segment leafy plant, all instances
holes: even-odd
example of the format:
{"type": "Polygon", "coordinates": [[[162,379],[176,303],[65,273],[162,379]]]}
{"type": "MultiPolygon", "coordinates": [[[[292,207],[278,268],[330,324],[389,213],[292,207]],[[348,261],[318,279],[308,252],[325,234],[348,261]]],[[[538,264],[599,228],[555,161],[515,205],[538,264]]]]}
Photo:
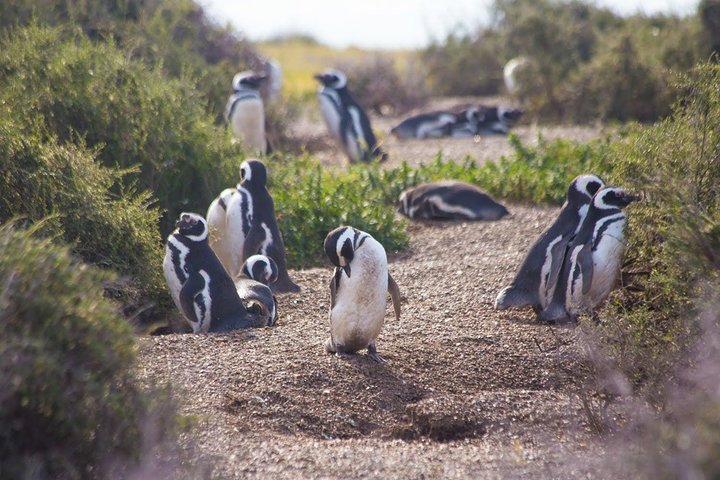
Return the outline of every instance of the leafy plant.
{"type": "Polygon", "coordinates": [[[29,233],[5,225],[0,228],[0,282],[3,286],[0,296],[0,356],[3,360],[0,384],[0,478],[120,478],[137,466],[143,453],[157,454],[159,445],[173,440],[175,433],[175,408],[169,398],[158,391],[142,389],[133,371],[136,355],[134,342],[128,323],[118,315],[116,305],[104,296],[103,286],[113,275],[77,261],[66,248],[47,240],[37,240],[29,233]],[[157,433],[156,444],[147,442],[146,430],[151,424],[157,433]]]}

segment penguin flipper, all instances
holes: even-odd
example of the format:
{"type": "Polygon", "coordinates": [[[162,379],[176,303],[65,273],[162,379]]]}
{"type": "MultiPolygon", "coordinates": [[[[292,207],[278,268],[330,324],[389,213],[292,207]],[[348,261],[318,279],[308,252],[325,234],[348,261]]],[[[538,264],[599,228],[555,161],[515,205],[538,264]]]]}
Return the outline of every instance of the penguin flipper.
{"type": "Polygon", "coordinates": [[[546,289],[549,291],[553,289],[557,283],[559,276],[559,274],[562,269],[570,238],[563,238],[556,243],[551,249],[551,265],[546,284],[546,289]]]}
{"type": "Polygon", "coordinates": [[[592,249],[591,244],[585,244],[577,255],[577,262],[580,268],[583,283],[582,290],[583,296],[589,292],[592,283],[593,271],[592,249]]]}
{"type": "Polygon", "coordinates": [[[401,295],[397,284],[388,272],[388,290],[391,296],[395,312],[396,320],[400,320],[401,307],[400,303],[401,295]]]}
{"type": "Polygon", "coordinates": [[[260,252],[260,249],[265,238],[265,233],[260,225],[253,225],[248,232],[247,236],[246,236],[243,248],[243,260],[244,260],[255,254],[261,253],[265,256],[265,252],[260,252]]]}
{"type": "Polygon", "coordinates": [[[342,273],[342,268],[336,267],[334,274],[331,278],[329,286],[331,295],[331,311],[333,307],[334,308],[337,295],[337,291],[339,287],[342,273]]]}
{"type": "Polygon", "coordinates": [[[195,333],[201,330],[205,319],[204,316],[200,317],[195,307],[199,307],[200,312],[204,312],[205,307],[204,302],[196,303],[196,295],[205,288],[205,280],[199,272],[191,269],[187,280],[180,291],[179,296],[182,312],[185,316],[187,320],[191,325],[195,333]]]}

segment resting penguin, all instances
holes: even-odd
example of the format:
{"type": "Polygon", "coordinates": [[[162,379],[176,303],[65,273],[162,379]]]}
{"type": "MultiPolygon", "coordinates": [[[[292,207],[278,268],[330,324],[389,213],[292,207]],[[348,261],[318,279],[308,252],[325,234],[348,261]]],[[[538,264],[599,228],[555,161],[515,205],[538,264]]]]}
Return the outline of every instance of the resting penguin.
{"type": "Polygon", "coordinates": [[[262,153],[269,153],[269,145],[266,137],[264,105],[260,91],[262,84],[266,79],[266,75],[248,71],[235,74],[232,84],[234,93],[229,97],[224,114],[226,121],[232,128],[235,137],[241,140],[244,146],[248,149],[262,153]]]}
{"type": "Polygon", "coordinates": [[[230,188],[222,191],[220,195],[211,203],[208,209],[206,217],[209,229],[209,244],[223,265],[227,270],[231,262],[231,256],[230,245],[228,241],[227,234],[226,215],[228,206],[232,198],[238,191],[234,188],[230,188]]]}
{"type": "Polygon", "coordinates": [[[331,299],[330,316],[330,337],[326,343],[327,353],[350,354],[366,348],[370,357],[377,362],[383,362],[382,358],[377,354],[376,341],[383,325],[387,301],[387,291],[391,293],[396,319],[400,318],[400,292],[395,282],[388,271],[386,254],[383,246],[368,234],[352,227],[338,227],[329,233],[324,242],[324,250],[330,260],[336,267],[330,282],[331,299]]]}
{"type": "Polygon", "coordinates": [[[372,130],[368,116],[363,109],[354,99],[347,86],[347,78],[342,72],[335,70],[328,70],[313,77],[323,85],[319,91],[319,99],[323,118],[332,137],[342,148],[351,162],[370,162],[374,157],[384,161],[387,155],[380,149],[378,142],[372,130]]]}
{"type": "Polygon", "coordinates": [[[233,282],[208,244],[208,227],[202,216],[192,213],[182,213],[176,223],[176,230],[167,238],[166,253],[163,266],[165,275],[171,295],[195,333],[200,332],[221,332],[254,326],[238,295],[233,282]]]}
{"type": "Polygon", "coordinates": [[[418,115],[405,119],[399,124],[391,129],[391,133],[400,139],[418,138],[418,139],[446,137],[451,135],[453,125],[458,122],[458,116],[450,112],[442,111],[438,111],[418,115]]]}
{"type": "Polygon", "coordinates": [[[278,266],[278,280],[270,286],[274,293],[298,292],[300,288],[290,278],[287,271],[283,238],[277,224],[273,200],[266,187],[267,173],[265,165],[257,159],[251,159],[243,162],[240,167],[241,181],[237,188],[238,193],[232,197],[227,214],[227,229],[232,259],[230,271],[231,275],[236,276],[247,258],[258,253],[272,258],[278,266]]]}
{"type": "Polygon", "coordinates": [[[500,309],[515,307],[532,306],[537,314],[545,307],[552,297],[564,260],[567,246],[579,230],[593,196],[603,185],[602,180],[594,175],[582,175],[575,178],[570,185],[567,192],[567,199],[554,223],[542,233],[532,246],[510,285],[501,290],[496,299],[495,308],[500,309]]]}
{"type": "Polygon", "coordinates": [[[268,285],[276,281],[278,274],[277,266],[273,260],[263,255],[253,255],[247,259],[240,273],[235,280],[235,285],[240,298],[251,316],[255,317],[258,323],[263,323],[268,326],[273,326],[277,320],[277,301],[268,285]]]}
{"type": "Polygon", "coordinates": [[[399,197],[399,212],[412,219],[469,220],[498,220],[509,213],[507,209],[477,187],[470,184],[458,181],[442,181],[422,184],[402,192],[399,197]]]}
{"type": "Polygon", "coordinates": [[[624,232],[626,216],[622,209],[640,198],[620,188],[612,187],[604,187],[595,194],[579,231],[568,247],[563,268],[551,301],[539,316],[542,321],[559,322],[576,319],[581,313],[591,313],[607,299],[619,276],[623,256],[625,251],[624,232]]]}
{"type": "Polygon", "coordinates": [[[478,122],[476,123],[477,127],[476,134],[507,134],[511,126],[523,115],[522,111],[511,107],[501,106],[494,106],[492,107],[481,107],[480,109],[478,122]]]}

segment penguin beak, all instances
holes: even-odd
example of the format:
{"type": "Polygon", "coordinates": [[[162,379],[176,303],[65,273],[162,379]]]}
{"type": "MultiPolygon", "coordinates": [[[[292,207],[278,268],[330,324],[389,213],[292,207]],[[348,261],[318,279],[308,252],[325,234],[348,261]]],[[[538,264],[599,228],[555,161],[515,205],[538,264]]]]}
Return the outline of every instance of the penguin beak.
{"type": "Polygon", "coordinates": [[[347,264],[342,267],[346,274],[349,279],[351,276],[351,269],[349,264],[347,264]]]}

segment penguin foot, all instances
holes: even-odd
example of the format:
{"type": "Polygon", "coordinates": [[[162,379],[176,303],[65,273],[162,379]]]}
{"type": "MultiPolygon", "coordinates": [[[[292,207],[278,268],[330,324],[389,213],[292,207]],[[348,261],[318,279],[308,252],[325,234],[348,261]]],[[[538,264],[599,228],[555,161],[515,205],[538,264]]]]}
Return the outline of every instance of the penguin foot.
{"type": "Polygon", "coordinates": [[[328,338],[328,339],[325,344],[325,349],[326,353],[333,354],[337,352],[337,350],[332,339],[333,338],[328,338]]]}
{"type": "Polygon", "coordinates": [[[367,349],[368,353],[368,356],[376,362],[379,363],[385,363],[384,359],[378,355],[376,347],[374,343],[368,345],[367,349]]]}

